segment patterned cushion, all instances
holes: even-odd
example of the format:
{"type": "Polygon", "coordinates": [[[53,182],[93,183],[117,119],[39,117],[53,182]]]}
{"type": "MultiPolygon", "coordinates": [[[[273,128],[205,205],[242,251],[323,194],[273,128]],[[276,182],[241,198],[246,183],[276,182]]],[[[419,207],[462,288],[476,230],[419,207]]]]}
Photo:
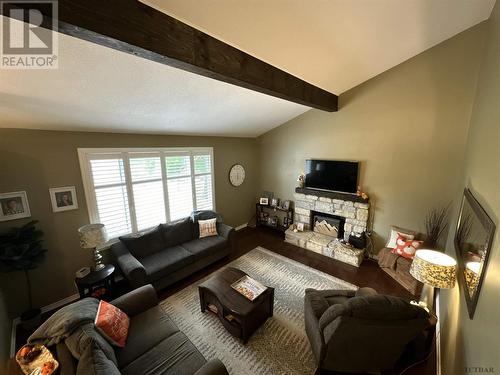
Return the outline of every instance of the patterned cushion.
{"type": "Polygon", "coordinates": [[[203,220],[199,220],[198,222],[199,226],[199,231],[200,233],[199,238],[202,238],[210,236],[215,236],[219,233],[217,233],[216,218],[212,218],[214,219],[203,220]]]}
{"type": "Polygon", "coordinates": [[[408,259],[412,259],[415,255],[416,250],[422,245],[423,241],[418,241],[410,239],[410,240],[403,236],[398,236],[396,243],[396,248],[392,249],[391,252],[401,256],[408,259]]]}
{"type": "Polygon", "coordinates": [[[115,306],[101,300],[99,306],[96,316],[95,323],[97,329],[111,344],[120,347],[124,347],[127,338],[130,321],[129,317],[125,313],[115,306]]]}
{"type": "Polygon", "coordinates": [[[413,240],[415,237],[416,232],[394,226],[392,227],[391,228],[391,232],[389,240],[385,247],[393,249],[396,248],[396,242],[398,238],[398,236],[402,236],[409,240],[413,240]]]}

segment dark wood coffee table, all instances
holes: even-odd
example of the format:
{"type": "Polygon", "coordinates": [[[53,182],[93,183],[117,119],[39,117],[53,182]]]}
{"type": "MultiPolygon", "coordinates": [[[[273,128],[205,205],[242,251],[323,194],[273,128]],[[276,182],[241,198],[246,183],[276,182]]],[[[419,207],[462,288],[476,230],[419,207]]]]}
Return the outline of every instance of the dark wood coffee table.
{"type": "Polygon", "coordinates": [[[236,337],[242,339],[245,344],[251,335],[270,317],[273,315],[274,289],[270,287],[252,302],[231,287],[231,284],[247,274],[242,271],[232,267],[228,267],[201,284],[199,286],[200,303],[202,312],[208,310],[216,314],[223,325],[230,333],[236,337]],[[213,304],[217,310],[216,312],[212,311],[207,307],[213,304]]]}

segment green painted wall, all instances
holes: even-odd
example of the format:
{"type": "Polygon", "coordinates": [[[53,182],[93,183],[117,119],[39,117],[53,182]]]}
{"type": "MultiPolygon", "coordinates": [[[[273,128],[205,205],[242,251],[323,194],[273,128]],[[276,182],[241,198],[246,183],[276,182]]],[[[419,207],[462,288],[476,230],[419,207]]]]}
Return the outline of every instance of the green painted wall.
{"type": "MultiPolygon", "coordinates": [[[[464,187],[468,186],[497,225],[497,230],[473,321],[469,319],[465,300],[462,289],[457,286],[453,289],[441,291],[441,319],[442,369],[444,375],[464,374],[467,367],[494,368],[495,374],[500,372],[499,340],[500,291],[500,158],[500,5],[498,1],[487,24],[487,35],[471,120],[462,177],[455,194],[458,203],[464,187]]],[[[454,231],[451,231],[446,252],[455,257],[455,250],[453,244],[454,231]]],[[[457,215],[453,217],[455,226],[457,215]]]]}
{"type": "MultiPolygon", "coordinates": [[[[77,152],[77,148],[92,147],[170,147],[209,146],[214,148],[215,188],[216,208],[230,225],[237,226],[248,222],[254,211],[256,180],[258,176],[258,167],[256,157],[256,140],[245,138],[201,137],[65,132],[0,129],[0,192],[18,191],[23,190],[27,191],[32,217],[40,221],[40,228],[45,232],[46,246],[49,250],[46,260],[40,268],[32,272],[32,282],[34,286],[34,305],[44,306],[76,293],[73,281],[75,271],[84,266],[91,264],[91,253],[80,249],[76,229],[89,222],[77,152]],[[52,212],[48,189],[52,187],[72,186],[76,186],[79,206],[78,210],[56,213],[52,212]],[[242,163],[246,169],[246,179],[243,185],[237,188],[231,186],[228,180],[229,168],[236,163],[242,163]]],[[[0,274],[0,281],[4,286],[11,316],[18,316],[26,307],[25,281],[21,273],[4,275],[0,274]]],[[[0,222],[0,230],[24,224],[28,219],[0,222]]]]}
{"type": "Polygon", "coordinates": [[[374,224],[376,252],[380,249],[388,236],[391,224],[422,231],[425,214],[430,208],[445,204],[455,198],[456,186],[459,179],[484,35],[484,25],[479,25],[458,35],[341,95],[339,112],[333,113],[312,110],[259,137],[261,163],[260,190],[270,190],[282,198],[292,199],[297,176],[304,168],[306,158],[361,160],[361,186],[369,193],[375,208],[374,224]]]}

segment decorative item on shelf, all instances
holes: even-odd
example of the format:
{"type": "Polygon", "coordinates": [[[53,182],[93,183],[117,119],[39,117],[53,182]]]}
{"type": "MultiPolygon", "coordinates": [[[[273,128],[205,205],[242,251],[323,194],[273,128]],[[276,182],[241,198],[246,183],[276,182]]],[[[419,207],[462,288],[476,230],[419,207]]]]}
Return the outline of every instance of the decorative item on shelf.
{"type": "Polygon", "coordinates": [[[360,197],[365,200],[368,200],[369,197],[367,193],[362,191],[361,187],[362,186],[358,185],[356,193],[357,196],[360,197]]]}
{"type": "Polygon", "coordinates": [[[281,202],[281,208],[285,210],[289,210],[290,208],[290,202],[289,200],[285,200],[281,202]]]}
{"type": "Polygon", "coordinates": [[[302,172],[298,175],[297,182],[299,183],[299,187],[302,188],[305,186],[305,174],[306,173],[302,172]]]}
{"type": "Polygon", "coordinates": [[[273,207],[279,207],[280,199],[278,198],[272,198],[270,206],[271,205],[273,207]]]}
{"type": "Polygon", "coordinates": [[[43,232],[36,228],[37,221],[32,221],[19,228],[14,228],[7,232],[0,235],[0,271],[8,272],[17,271],[23,271],[26,279],[28,302],[29,309],[21,314],[21,324],[25,329],[29,330],[38,326],[40,322],[41,314],[41,310],[37,308],[33,308],[31,283],[29,271],[37,268],[44,257],[47,250],[43,248],[42,242],[43,232]]]}
{"type": "Polygon", "coordinates": [[[31,217],[29,205],[27,197],[27,193],[24,191],[17,191],[19,192],[1,193],[0,196],[0,221],[6,221],[19,219],[24,218],[31,217]]]}
{"type": "Polygon", "coordinates": [[[82,278],[88,275],[91,271],[89,267],[82,267],[82,268],[77,271],[76,270],[75,277],[78,278],[82,278]]]}
{"type": "Polygon", "coordinates": [[[230,182],[233,186],[237,187],[243,184],[243,183],[245,179],[245,171],[244,167],[240,164],[235,164],[230,168],[229,177],[230,182]]]}
{"type": "Polygon", "coordinates": [[[269,203],[269,199],[266,197],[261,197],[259,201],[260,204],[263,205],[268,205],[269,203]]]}
{"type": "Polygon", "coordinates": [[[287,228],[289,227],[292,221],[292,219],[288,217],[284,217],[283,220],[283,226],[287,228]]]}
{"type": "Polygon", "coordinates": [[[299,222],[300,223],[295,224],[297,225],[296,227],[297,231],[301,231],[300,232],[304,231],[304,224],[299,222]]]}
{"type": "Polygon", "coordinates": [[[75,186],[68,186],[66,187],[54,188],[50,188],[49,191],[52,207],[53,212],[61,212],[71,210],[78,209],[78,206],[75,186]]]}
{"type": "Polygon", "coordinates": [[[274,217],[269,216],[267,220],[267,224],[271,226],[277,226],[278,221],[278,217],[276,216],[272,216],[274,217]]]}
{"type": "Polygon", "coordinates": [[[432,310],[434,297],[434,288],[449,289],[454,287],[456,279],[456,273],[457,263],[455,259],[450,256],[438,251],[426,249],[422,249],[416,251],[413,261],[410,268],[410,274],[416,279],[424,284],[421,295],[420,305],[426,306],[428,310],[432,310]]]}
{"type": "Polygon", "coordinates": [[[80,244],[81,248],[86,249],[93,249],[94,253],[94,259],[95,265],[93,269],[95,271],[102,270],[105,266],[102,262],[102,256],[99,251],[98,248],[104,244],[107,240],[107,236],[104,224],[88,224],[90,225],[85,225],[79,228],[78,231],[80,238],[80,244]]]}
{"type": "Polygon", "coordinates": [[[274,192],[268,191],[263,191],[262,193],[262,197],[269,198],[267,199],[272,199],[274,196],[274,192]]]}
{"type": "Polygon", "coordinates": [[[448,227],[449,215],[450,208],[451,204],[448,204],[447,206],[439,208],[432,208],[427,214],[425,219],[426,237],[424,244],[427,248],[433,249],[438,247],[439,241],[442,235],[448,227]]]}

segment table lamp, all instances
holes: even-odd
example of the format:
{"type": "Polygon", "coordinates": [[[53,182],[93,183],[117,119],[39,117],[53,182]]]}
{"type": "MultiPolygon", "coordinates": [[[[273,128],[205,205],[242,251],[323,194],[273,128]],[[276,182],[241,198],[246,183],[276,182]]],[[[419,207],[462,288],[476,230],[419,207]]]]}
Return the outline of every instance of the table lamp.
{"type": "Polygon", "coordinates": [[[419,304],[425,306],[428,310],[432,310],[434,297],[434,288],[444,288],[448,289],[454,287],[456,279],[456,271],[457,263],[455,259],[450,256],[438,251],[424,249],[416,251],[410,270],[410,274],[416,279],[424,284],[419,304]]]}
{"type": "Polygon", "coordinates": [[[102,245],[107,241],[107,236],[104,224],[88,224],[90,225],[85,225],[79,228],[78,231],[80,239],[80,244],[81,248],[86,249],[94,249],[94,260],[95,264],[93,269],[96,271],[103,269],[105,266],[102,262],[102,256],[97,248],[102,245]]]}

